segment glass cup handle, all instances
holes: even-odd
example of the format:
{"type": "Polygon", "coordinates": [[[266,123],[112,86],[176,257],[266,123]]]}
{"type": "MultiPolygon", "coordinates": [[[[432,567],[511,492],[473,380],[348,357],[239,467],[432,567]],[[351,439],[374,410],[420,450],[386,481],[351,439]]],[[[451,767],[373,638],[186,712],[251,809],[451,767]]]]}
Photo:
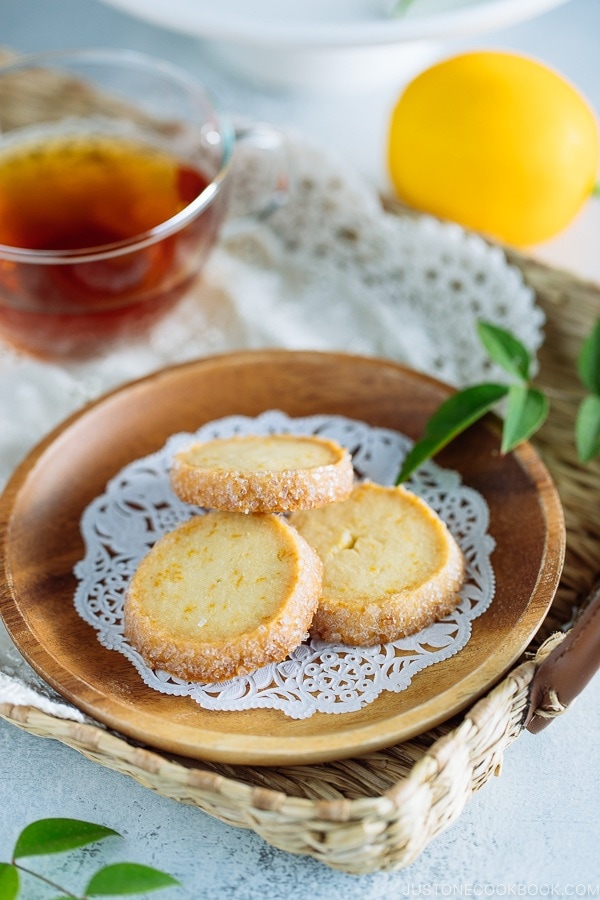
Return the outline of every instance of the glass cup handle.
{"type": "Polygon", "coordinates": [[[290,190],[290,168],[285,135],[275,127],[260,123],[238,124],[234,127],[235,143],[232,162],[229,211],[223,227],[223,236],[227,238],[238,232],[267,219],[287,202],[290,190]]]}

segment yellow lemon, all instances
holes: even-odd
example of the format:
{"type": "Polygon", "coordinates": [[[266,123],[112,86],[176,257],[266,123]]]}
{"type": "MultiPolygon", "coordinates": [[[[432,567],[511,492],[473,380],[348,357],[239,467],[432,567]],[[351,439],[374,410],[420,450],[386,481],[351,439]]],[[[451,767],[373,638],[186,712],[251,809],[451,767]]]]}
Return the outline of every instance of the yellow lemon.
{"type": "Polygon", "coordinates": [[[598,174],[598,130],[596,118],[588,103],[565,79],[544,64],[523,56],[499,51],[477,51],[458,55],[437,63],[417,76],[400,96],[392,112],[388,140],[388,160],[390,176],[399,198],[413,207],[459,223],[518,247],[540,242],[557,234],[571,221],[591,193],[598,174]]]}

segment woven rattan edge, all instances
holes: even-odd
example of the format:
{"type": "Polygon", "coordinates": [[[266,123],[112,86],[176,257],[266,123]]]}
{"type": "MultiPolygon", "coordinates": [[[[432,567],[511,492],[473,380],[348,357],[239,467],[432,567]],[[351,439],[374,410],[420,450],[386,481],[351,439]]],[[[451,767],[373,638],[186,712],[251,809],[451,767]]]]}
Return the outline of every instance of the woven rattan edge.
{"type": "MultiPolygon", "coordinates": [[[[581,468],[570,442],[577,397],[581,395],[574,364],[581,341],[600,310],[600,287],[502,248],[535,292],[546,315],[546,338],[540,354],[542,385],[552,393],[554,414],[534,441],[558,486],[566,516],[568,552],[559,590],[546,621],[528,648],[531,654],[458,719],[436,730],[414,751],[414,762],[402,777],[387,779],[385,790],[371,791],[366,782],[360,784],[366,796],[314,800],[304,788],[311,767],[304,767],[293,786],[302,797],[272,787],[282,783],[271,770],[265,769],[259,779],[253,771],[232,768],[224,775],[191,761],[181,761],[135,744],[94,724],[81,724],[49,715],[35,708],[0,704],[0,717],[30,733],[60,741],[103,766],[129,776],[163,796],[193,805],[229,824],[254,830],[270,844],[286,851],[310,856],[331,867],[354,875],[402,868],[414,861],[434,837],[459,818],[470,796],[501,770],[505,750],[521,733],[530,704],[532,681],[543,660],[569,632],[567,623],[578,600],[587,594],[600,569],[598,554],[600,523],[593,498],[597,488],[600,464],[581,468]],[[533,648],[550,633],[536,652],[533,648]]],[[[369,767],[371,760],[348,761],[348,774],[355,776],[354,762],[369,767]]],[[[396,204],[387,204],[396,214],[408,214],[396,204]]],[[[389,757],[402,748],[389,748],[389,757]]]]}
{"type": "Polygon", "coordinates": [[[195,806],[230,825],[252,829],[274,846],[287,851],[311,856],[331,866],[353,874],[404,867],[416,859],[430,840],[458,818],[470,796],[491,777],[500,773],[504,751],[520,735],[529,701],[529,691],[534,672],[564,634],[550,637],[532,658],[515,667],[489,694],[475,704],[457,727],[433,743],[408,774],[379,796],[337,800],[315,800],[293,796],[262,786],[255,786],[204,769],[193,763],[189,767],[156,751],[136,745],[96,725],[55,717],[34,707],[0,704],[0,717],[26,731],[68,745],[91,760],[130,777],[163,796],[195,806]]]}

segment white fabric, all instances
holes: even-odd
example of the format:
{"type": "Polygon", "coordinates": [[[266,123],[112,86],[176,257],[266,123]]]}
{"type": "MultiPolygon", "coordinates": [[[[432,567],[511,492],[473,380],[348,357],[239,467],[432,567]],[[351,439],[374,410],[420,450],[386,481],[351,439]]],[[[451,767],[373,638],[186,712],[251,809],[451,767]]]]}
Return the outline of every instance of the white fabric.
{"type": "MultiPolygon", "coordinates": [[[[297,349],[344,350],[395,359],[459,386],[487,378],[503,379],[503,373],[489,368],[474,329],[477,316],[512,330],[535,353],[542,341],[543,315],[517,269],[508,265],[502,252],[458,227],[426,218],[402,219],[384,212],[374,191],[334,156],[291,132],[285,137],[291,186],[287,203],[262,222],[242,217],[269,185],[270,170],[266,170],[258,151],[239,146],[231,218],[200,282],[170,319],[161,324],[149,339],[84,363],[61,364],[32,360],[3,346],[0,351],[0,482],[4,481],[26,452],[69,413],[118,384],[176,362],[233,349],[275,346],[297,349]]],[[[16,675],[13,646],[0,625],[0,672],[11,672],[11,681],[39,691],[39,682],[24,661],[16,675]]],[[[0,686],[0,701],[16,702],[14,686],[7,692],[5,678],[0,686]]],[[[22,703],[31,703],[31,695],[24,691],[22,703]]]]}

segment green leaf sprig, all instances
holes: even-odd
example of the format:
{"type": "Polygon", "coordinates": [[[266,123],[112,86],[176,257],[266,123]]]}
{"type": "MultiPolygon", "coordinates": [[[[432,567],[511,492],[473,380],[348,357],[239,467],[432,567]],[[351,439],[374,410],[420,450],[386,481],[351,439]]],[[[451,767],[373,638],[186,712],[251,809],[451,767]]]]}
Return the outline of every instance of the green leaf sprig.
{"type": "Polygon", "coordinates": [[[578,409],[575,426],[575,439],[578,456],[582,462],[589,462],[600,454],[600,319],[598,319],[590,333],[583,343],[577,361],[578,374],[583,385],[589,393],[583,398],[578,409]]]}
{"type": "Polygon", "coordinates": [[[414,4],[415,0],[397,0],[393,4],[390,13],[392,17],[402,16],[409,8],[411,6],[414,4]]]}
{"type": "Polygon", "coordinates": [[[0,900],[18,900],[23,878],[34,878],[60,893],[61,897],[73,898],[77,900],[89,900],[87,898],[131,895],[155,891],[179,885],[178,881],[158,869],[133,863],[119,863],[106,865],[98,870],[88,881],[82,894],[75,894],[46,877],[32,870],[21,862],[22,858],[54,854],[76,849],[119,834],[112,829],[92,823],[68,818],[46,818],[31,823],[19,834],[13,850],[10,863],[0,862],[0,900]]]}
{"type": "Polygon", "coordinates": [[[425,461],[434,456],[456,437],[485,415],[501,400],[506,399],[506,414],[502,430],[501,453],[506,455],[523,441],[529,439],[541,426],[549,413],[549,403],[547,397],[531,384],[532,356],[526,347],[511,333],[489,322],[477,321],[478,335],[491,360],[500,366],[514,379],[514,383],[485,383],[474,385],[458,391],[441,404],[426,424],[423,437],[416,443],[406,457],[395,484],[403,482],[425,461]]]}

